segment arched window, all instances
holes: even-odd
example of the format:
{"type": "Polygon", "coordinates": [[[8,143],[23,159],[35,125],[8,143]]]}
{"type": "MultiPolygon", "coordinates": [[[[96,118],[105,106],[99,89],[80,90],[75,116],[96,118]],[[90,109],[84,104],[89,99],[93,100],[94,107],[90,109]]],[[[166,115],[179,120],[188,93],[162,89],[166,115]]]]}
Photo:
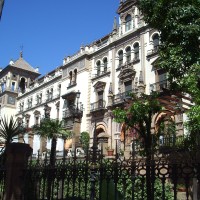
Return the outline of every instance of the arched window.
{"type": "Polygon", "coordinates": [[[139,58],[139,43],[135,43],[134,46],[134,60],[138,60],[139,58]]]}
{"type": "Polygon", "coordinates": [[[125,19],[125,31],[129,31],[131,28],[131,15],[127,15],[125,19]]]}
{"type": "Polygon", "coordinates": [[[119,59],[119,65],[120,67],[123,63],[123,51],[121,49],[118,53],[119,59]]]}
{"type": "Polygon", "coordinates": [[[69,75],[70,81],[70,85],[72,85],[72,71],[70,71],[69,75]]]}
{"type": "Polygon", "coordinates": [[[61,92],[61,84],[59,84],[58,87],[58,96],[60,96],[61,92]]]}
{"type": "Polygon", "coordinates": [[[51,88],[50,93],[50,100],[54,99],[53,98],[53,88],[51,88]]]}
{"type": "Polygon", "coordinates": [[[104,73],[108,72],[107,71],[107,67],[108,63],[107,58],[104,58],[103,62],[104,68],[104,73]]]}
{"type": "Polygon", "coordinates": [[[25,91],[25,78],[21,78],[19,86],[22,93],[26,92],[25,91]]]}
{"type": "Polygon", "coordinates": [[[75,69],[74,72],[74,85],[76,83],[77,79],[77,69],[75,69]]]}
{"type": "Polygon", "coordinates": [[[99,60],[96,64],[97,70],[97,76],[99,76],[101,71],[100,66],[101,68],[101,62],[99,60]]]}
{"type": "Polygon", "coordinates": [[[157,51],[159,46],[159,35],[158,34],[154,34],[152,38],[153,40],[153,47],[155,51],[157,51]]]}
{"type": "Polygon", "coordinates": [[[126,60],[128,64],[131,60],[131,50],[130,46],[126,48],[126,60]]]}

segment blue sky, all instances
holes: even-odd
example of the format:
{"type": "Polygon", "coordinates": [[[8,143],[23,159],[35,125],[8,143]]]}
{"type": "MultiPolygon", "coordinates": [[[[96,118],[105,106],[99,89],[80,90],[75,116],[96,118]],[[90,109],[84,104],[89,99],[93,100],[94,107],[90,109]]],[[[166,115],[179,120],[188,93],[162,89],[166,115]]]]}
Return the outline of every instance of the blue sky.
{"type": "Polygon", "coordinates": [[[19,58],[19,54],[21,50],[21,46],[23,46],[23,58],[33,67],[39,67],[39,70],[42,75],[52,70],[58,66],[62,65],[62,61],[65,56],[75,54],[79,49],[81,44],[88,44],[104,36],[112,31],[114,17],[117,16],[116,11],[119,5],[119,0],[5,0],[5,2],[2,17],[0,23],[0,67],[5,68],[11,59],[15,60],[19,58]]]}

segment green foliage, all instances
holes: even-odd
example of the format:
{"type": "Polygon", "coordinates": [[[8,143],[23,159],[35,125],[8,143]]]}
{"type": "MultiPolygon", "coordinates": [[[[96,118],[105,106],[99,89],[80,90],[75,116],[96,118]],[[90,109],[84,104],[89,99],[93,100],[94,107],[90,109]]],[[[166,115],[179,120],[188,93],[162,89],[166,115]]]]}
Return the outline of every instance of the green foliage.
{"type": "Polygon", "coordinates": [[[63,138],[71,136],[69,132],[69,131],[64,130],[62,121],[57,120],[59,119],[54,119],[46,118],[42,120],[39,125],[35,125],[33,128],[33,130],[34,132],[42,137],[46,137],[50,139],[52,139],[51,144],[50,162],[51,165],[54,165],[55,163],[56,152],[57,140],[58,137],[63,138]]]}
{"type": "Polygon", "coordinates": [[[13,118],[13,116],[12,115],[9,119],[4,116],[4,118],[1,118],[0,123],[0,143],[3,143],[5,145],[3,149],[1,149],[0,155],[1,153],[0,159],[0,163],[1,161],[3,165],[4,164],[6,159],[6,155],[7,145],[13,142],[14,139],[17,139],[20,134],[24,134],[26,129],[24,127],[20,126],[18,121],[13,118]]]}
{"type": "Polygon", "coordinates": [[[160,33],[161,44],[159,50],[159,58],[156,63],[158,67],[164,69],[168,73],[168,77],[171,84],[171,89],[180,92],[184,92],[191,95],[193,101],[196,105],[192,107],[190,111],[187,112],[188,118],[188,122],[185,124],[188,130],[188,134],[181,145],[186,145],[189,149],[193,149],[195,142],[199,137],[200,119],[199,111],[200,99],[200,53],[199,49],[200,45],[200,1],[198,0],[150,0],[139,0],[139,7],[144,17],[145,22],[151,27],[157,29],[160,33]]]}
{"type": "Polygon", "coordinates": [[[84,150],[85,150],[89,147],[90,137],[89,133],[85,131],[86,132],[82,132],[80,136],[80,141],[84,150]]]}
{"type": "Polygon", "coordinates": [[[200,7],[200,2],[197,0],[167,0],[169,1],[161,0],[139,0],[139,7],[142,12],[144,16],[144,20],[153,28],[157,29],[160,33],[161,44],[162,43],[159,54],[159,66],[165,69],[169,73],[169,77],[171,81],[176,77],[176,82],[182,79],[182,78],[191,75],[187,72],[194,68],[194,65],[199,63],[200,55],[199,47],[200,43],[199,37],[200,33],[200,15],[199,11],[200,7]]]}
{"type": "MultiPolygon", "coordinates": [[[[118,190],[121,194],[122,195],[124,200],[127,200],[132,199],[132,191],[134,188],[134,199],[137,200],[145,200],[147,199],[146,188],[146,182],[144,177],[136,177],[133,182],[130,177],[126,177],[125,179],[120,179],[119,183],[118,184],[118,190]],[[124,191],[126,191],[125,196],[124,195],[124,191]]],[[[154,186],[154,200],[160,200],[161,196],[162,198],[163,191],[162,184],[161,180],[157,178],[155,181],[154,186]]],[[[165,195],[165,200],[173,200],[172,186],[168,183],[165,183],[164,187],[165,195]]]]}
{"type": "Polygon", "coordinates": [[[188,111],[187,116],[188,118],[186,122],[185,121],[185,126],[188,131],[188,133],[185,137],[183,141],[181,142],[180,146],[190,150],[197,150],[199,148],[200,142],[200,134],[199,136],[200,130],[200,105],[195,105],[188,111]]]}
{"type": "Polygon", "coordinates": [[[160,33],[161,44],[159,50],[159,58],[156,64],[167,71],[169,80],[171,83],[171,88],[175,89],[179,91],[185,91],[193,96],[195,102],[195,98],[200,98],[200,90],[196,87],[199,79],[200,78],[196,75],[199,74],[200,68],[199,64],[200,58],[200,50],[199,52],[200,41],[199,37],[200,33],[200,0],[170,0],[166,1],[160,0],[139,0],[139,7],[142,12],[144,16],[144,20],[153,28],[157,29],[160,33]]]}
{"type": "Polygon", "coordinates": [[[10,117],[9,119],[5,117],[3,118],[1,118],[0,123],[0,135],[1,143],[4,143],[6,145],[12,142],[14,138],[15,140],[19,134],[24,134],[25,132],[25,128],[21,127],[16,119],[15,121],[14,119],[11,115],[11,119],[10,117]]]}
{"type": "Polygon", "coordinates": [[[46,137],[50,139],[54,137],[60,137],[69,136],[69,132],[63,129],[62,121],[60,121],[57,119],[52,119],[46,118],[40,121],[42,122],[38,125],[34,125],[33,128],[34,132],[42,137],[46,137]]]}
{"type": "Polygon", "coordinates": [[[153,93],[152,95],[148,95],[142,94],[139,99],[135,94],[130,95],[132,96],[132,97],[131,101],[126,105],[125,109],[119,108],[115,109],[113,112],[114,116],[114,120],[119,123],[125,123],[128,129],[130,127],[136,131],[138,135],[138,139],[144,142],[144,143],[146,150],[151,148],[152,143],[151,124],[153,115],[158,112],[161,111],[162,107],[161,107],[159,102],[157,99],[157,93],[153,93]]]}

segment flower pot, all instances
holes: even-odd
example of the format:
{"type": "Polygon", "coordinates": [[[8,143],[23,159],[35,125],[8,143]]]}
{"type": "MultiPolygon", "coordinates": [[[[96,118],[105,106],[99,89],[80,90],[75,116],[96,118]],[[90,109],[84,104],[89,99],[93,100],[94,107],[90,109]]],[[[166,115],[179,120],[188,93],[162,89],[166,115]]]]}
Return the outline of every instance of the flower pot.
{"type": "Polygon", "coordinates": [[[186,192],[186,188],[184,187],[179,187],[178,190],[178,192],[186,192]]]}
{"type": "Polygon", "coordinates": [[[109,156],[113,156],[114,150],[115,149],[111,149],[107,150],[108,157],[109,156]]]}

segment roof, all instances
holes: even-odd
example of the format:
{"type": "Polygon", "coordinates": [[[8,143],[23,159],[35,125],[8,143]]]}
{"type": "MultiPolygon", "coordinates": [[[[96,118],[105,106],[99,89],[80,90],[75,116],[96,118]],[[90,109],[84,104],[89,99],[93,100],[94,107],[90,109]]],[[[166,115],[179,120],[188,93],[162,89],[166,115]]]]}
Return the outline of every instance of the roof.
{"type": "Polygon", "coordinates": [[[20,58],[13,63],[12,66],[13,66],[20,69],[26,70],[32,72],[40,74],[29,64],[29,63],[24,60],[22,56],[20,56],[20,58]]]}

